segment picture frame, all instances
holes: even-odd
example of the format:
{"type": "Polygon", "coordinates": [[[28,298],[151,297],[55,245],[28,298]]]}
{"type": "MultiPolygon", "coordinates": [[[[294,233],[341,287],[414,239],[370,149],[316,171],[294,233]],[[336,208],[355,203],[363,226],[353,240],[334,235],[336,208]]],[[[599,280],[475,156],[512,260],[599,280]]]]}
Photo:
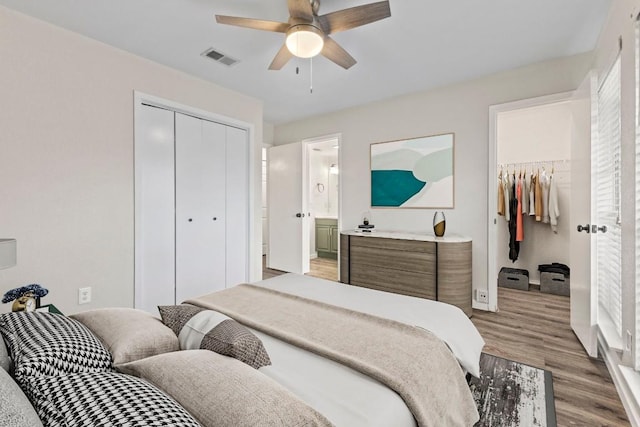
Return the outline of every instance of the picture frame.
{"type": "Polygon", "coordinates": [[[449,209],[454,208],[455,192],[455,180],[454,159],[455,133],[440,134],[393,141],[374,143],[370,144],[371,196],[371,208],[379,208],[449,209]]]}

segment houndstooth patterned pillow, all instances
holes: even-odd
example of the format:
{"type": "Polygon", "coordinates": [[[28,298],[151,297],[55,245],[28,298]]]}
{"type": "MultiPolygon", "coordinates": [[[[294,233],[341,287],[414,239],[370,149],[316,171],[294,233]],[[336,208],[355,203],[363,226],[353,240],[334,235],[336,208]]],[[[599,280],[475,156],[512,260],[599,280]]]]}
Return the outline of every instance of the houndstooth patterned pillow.
{"type": "Polygon", "coordinates": [[[80,372],[98,372],[113,371],[110,354],[97,338],[83,325],[79,322],[61,315],[49,313],[7,313],[0,316],[0,332],[6,339],[14,364],[14,376],[20,383],[27,377],[34,375],[54,376],[80,372]]]}
{"type": "Polygon", "coordinates": [[[140,379],[127,375],[109,372],[101,373],[79,373],[56,377],[32,377],[26,380],[23,387],[42,421],[46,427],[69,426],[134,426],[138,427],[149,426],[179,426],[184,427],[199,426],[198,422],[174,400],[154,386],[140,379]]]}

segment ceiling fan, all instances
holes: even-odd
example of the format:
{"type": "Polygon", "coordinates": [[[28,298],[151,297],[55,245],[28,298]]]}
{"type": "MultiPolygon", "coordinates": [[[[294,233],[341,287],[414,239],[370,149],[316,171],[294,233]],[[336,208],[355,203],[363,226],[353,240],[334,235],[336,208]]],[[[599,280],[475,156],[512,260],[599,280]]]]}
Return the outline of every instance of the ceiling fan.
{"type": "Polygon", "coordinates": [[[270,70],[280,70],[293,56],[308,58],[321,54],[347,70],[357,62],[353,57],[328,35],[368,24],[391,16],[389,1],[381,1],[332,12],[324,15],[318,15],[320,0],[287,0],[290,17],[287,23],[247,18],[220,15],[216,15],[217,23],[243,27],[286,34],[285,42],[276,55],[269,67],[270,70]]]}

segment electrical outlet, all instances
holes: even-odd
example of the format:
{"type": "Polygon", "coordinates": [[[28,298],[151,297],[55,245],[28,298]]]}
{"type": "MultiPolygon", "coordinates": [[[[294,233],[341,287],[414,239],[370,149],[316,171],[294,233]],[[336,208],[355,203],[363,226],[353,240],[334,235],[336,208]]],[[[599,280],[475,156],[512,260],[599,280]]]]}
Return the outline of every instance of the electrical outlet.
{"type": "Polygon", "coordinates": [[[626,335],[625,350],[627,351],[631,351],[632,347],[633,341],[632,333],[628,330],[626,331],[626,335]]]}
{"type": "Polygon", "coordinates": [[[83,288],[79,288],[78,291],[78,304],[86,304],[91,302],[91,287],[85,287],[83,288]]]}
{"type": "Polygon", "coordinates": [[[486,290],[477,290],[477,301],[483,303],[487,303],[488,301],[488,295],[486,290]]]}

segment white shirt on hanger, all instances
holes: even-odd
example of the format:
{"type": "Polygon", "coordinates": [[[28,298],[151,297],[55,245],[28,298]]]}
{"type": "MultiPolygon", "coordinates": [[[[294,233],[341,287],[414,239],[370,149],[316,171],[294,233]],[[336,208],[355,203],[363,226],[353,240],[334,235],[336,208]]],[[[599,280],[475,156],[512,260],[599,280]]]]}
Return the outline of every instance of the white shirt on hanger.
{"type": "Polygon", "coordinates": [[[549,191],[549,200],[548,205],[549,221],[553,232],[557,234],[558,217],[560,216],[558,201],[558,192],[556,180],[553,175],[549,177],[550,184],[549,191]]]}

